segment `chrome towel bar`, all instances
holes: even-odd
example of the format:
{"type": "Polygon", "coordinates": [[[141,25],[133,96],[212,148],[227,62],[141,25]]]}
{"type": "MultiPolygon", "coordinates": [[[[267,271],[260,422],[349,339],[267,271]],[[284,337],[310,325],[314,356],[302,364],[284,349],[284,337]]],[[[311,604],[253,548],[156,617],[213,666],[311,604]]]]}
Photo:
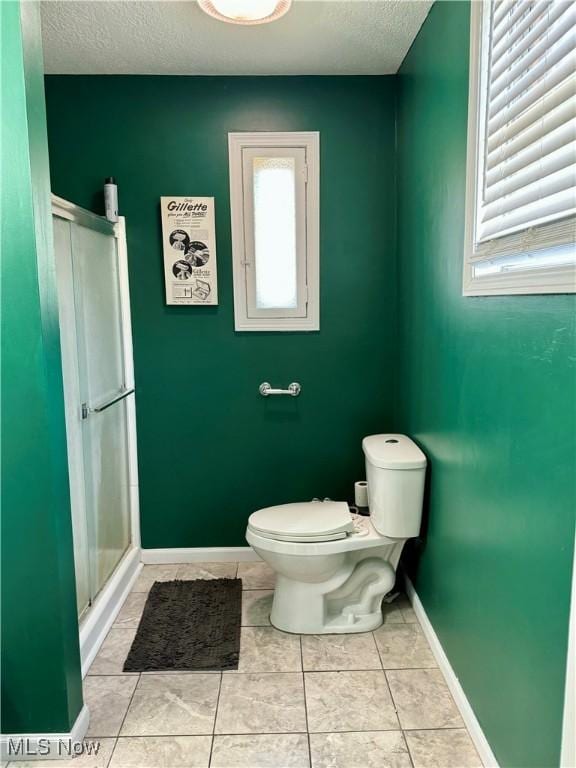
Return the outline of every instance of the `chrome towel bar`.
{"type": "Polygon", "coordinates": [[[287,389],[275,389],[267,382],[263,382],[259,387],[259,393],[265,397],[272,395],[284,395],[296,397],[301,393],[301,385],[296,382],[290,384],[287,389]]]}

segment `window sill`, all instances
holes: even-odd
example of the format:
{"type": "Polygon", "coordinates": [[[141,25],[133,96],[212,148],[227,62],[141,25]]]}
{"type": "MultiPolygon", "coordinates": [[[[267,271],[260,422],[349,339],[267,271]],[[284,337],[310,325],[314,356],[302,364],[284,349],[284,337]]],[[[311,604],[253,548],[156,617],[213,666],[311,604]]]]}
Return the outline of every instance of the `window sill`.
{"type": "Polygon", "coordinates": [[[245,332],[245,331],[268,332],[297,332],[320,331],[319,318],[245,318],[239,319],[237,318],[235,322],[235,330],[245,332]]]}

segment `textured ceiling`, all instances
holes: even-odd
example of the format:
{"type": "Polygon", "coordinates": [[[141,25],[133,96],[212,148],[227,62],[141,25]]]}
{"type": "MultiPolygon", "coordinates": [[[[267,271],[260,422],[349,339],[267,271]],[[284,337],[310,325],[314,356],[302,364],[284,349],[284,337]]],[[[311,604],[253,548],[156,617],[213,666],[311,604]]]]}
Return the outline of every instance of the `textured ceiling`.
{"type": "Polygon", "coordinates": [[[201,11],[194,0],[176,2],[155,0],[111,2],[100,0],[90,2],[47,0],[42,5],[45,70],[53,74],[162,74],[211,75],[388,74],[396,72],[432,5],[432,0],[294,0],[293,7],[285,17],[271,24],[245,27],[223,23],[209,17],[201,11]]]}

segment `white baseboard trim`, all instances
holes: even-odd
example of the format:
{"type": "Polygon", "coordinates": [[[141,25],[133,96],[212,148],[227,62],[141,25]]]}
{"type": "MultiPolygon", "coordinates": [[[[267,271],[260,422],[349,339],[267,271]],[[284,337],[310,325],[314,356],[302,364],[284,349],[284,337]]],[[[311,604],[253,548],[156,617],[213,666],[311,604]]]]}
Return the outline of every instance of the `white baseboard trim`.
{"type": "Polygon", "coordinates": [[[18,734],[0,735],[0,761],[25,761],[53,759],[64,759],[80,753],[82,749],[82,743],[87,731],[89,723],[89,708],[84,704],[70,732],[64,733],[18,734]]]}
{"type": "Polygon", "coordinates": [[[248,547],[222,547],[186,548],[141,549],[141,561],[145,564],[169,564],[203,562],[232,562],[239,561],[244,562],[257,561],[261,559],[252,548],[248,547]]]}
{"type": "MultiPolygon", "coordinates": [[[[576,762],[576,559],[573,564],[571,602],[569,621],[569,628],[564,707],[562,742],[560,768],[576,768],[576,762]]],[[[575,539],[574,550],[574,557],[576,558],[576,540],[575,539]]]]}
{"type": "Polygon", "coordinates": [[[123,558],[116,570],[94,602],[79,630],[82,677],[84,677],[128,595],[139,573],[142,569],[140,551],[139,547],[133,547],[123,558]]]}
{"type": "Polygon", "coordinates": [[[418,596],[410,579],[405,576],[406,592],[440,669],[444,677],[471,737],[473,742],[485,768],[498,768],[498,763],[462,687],[418,596]]]}

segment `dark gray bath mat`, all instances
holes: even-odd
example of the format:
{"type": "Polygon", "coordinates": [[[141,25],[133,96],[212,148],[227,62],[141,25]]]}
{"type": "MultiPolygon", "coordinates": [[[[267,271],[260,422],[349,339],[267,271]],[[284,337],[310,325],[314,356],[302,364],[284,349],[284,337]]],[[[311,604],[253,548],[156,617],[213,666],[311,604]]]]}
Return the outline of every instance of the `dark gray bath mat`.
{"type": "Polygon", "coordinates": [[[242,579],[216,579],[206,580],[155,582],[150,591],[137,632],[123,669],[127,672],[180,670],[185,671],[238,669],[240,641],[242,579]]]}

